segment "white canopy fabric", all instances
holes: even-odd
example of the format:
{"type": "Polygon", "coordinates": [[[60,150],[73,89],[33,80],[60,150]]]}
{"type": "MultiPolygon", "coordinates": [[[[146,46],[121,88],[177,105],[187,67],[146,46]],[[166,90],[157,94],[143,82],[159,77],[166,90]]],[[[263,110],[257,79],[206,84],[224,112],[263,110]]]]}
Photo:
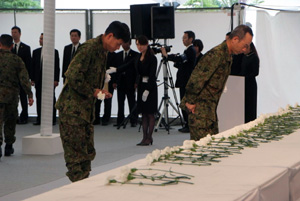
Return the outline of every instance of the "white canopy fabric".
{"type": "MultiPolygon", "coordinates": [[[[83,0],[85,1],[79,0],[58,0],[60,1],[56,1],[56,8],[59,9],[129,9],[131,4],[140,4],[157,3],[157,1],[151,0],[115,0],[111,1],[107,0],[83,0]]],[[[41,1],[42,6],[44,1],[41,1]]]]}
{"type": "Polygon", "coordinates": [[[274,108],[283,107],[287,104],[291,104],[292,105],[300,100],[299,88],[300,84],[300,78],[299,80],[300,70],[299,66],[300,60],[299,53],[300,41],[297,39],[300,34],[300,28],[299,24],[300,18],[300,12],[280,12],[274,15],[270,15],[265,11],[257,11],[256,32],[256,45],[258,53],[260,56],[260,72],[257,78],[258,86],[258,114],[274,112],[274,108]]]}

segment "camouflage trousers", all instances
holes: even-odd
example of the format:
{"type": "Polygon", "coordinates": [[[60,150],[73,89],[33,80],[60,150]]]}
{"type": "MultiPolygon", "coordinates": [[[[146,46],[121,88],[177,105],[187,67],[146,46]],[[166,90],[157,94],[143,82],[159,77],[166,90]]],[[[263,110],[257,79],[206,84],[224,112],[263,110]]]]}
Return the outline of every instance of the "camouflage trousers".
{"type": "Polygon", "coordinates": [[[214,135],[212,134],[216,134],[219,132],[218,127],[218,122],[212,121],[212,120],[201,117],[196,116],[198,115],[193,114],[189,114],[189,125],[190,135],[190,139],[193,140],[197,141],[204,137],[205,137],[209,134],[214,135]]]}
{"type": "Polygon", "coordinates": [[[94,147],[94,129],[93,125],[79,118],[74,117],[67,115],[61,114],[59,116],[60,122],[59,126],[60,130],[60,134],[63,146],[64,152],[64,156],[66,164],[68,171],[66,174],[72,182],[78,181],[84,179],[88,177],[91,170],[91,162],[95,157],[96,153],[94,147]]]}
{"type": "Polygon", "coordinates": [[[18,115],[18,111],[17,108],[18,104],[16,103],[0,103],[0,147],[3,143],[3,139],[2,130],[4,131],[4,140],[6,144],[13,144],[16,140],[15,134],[16,132],[16,124],[18,115]],[[4,126],[4,130],[3,128],[4,126]]]}

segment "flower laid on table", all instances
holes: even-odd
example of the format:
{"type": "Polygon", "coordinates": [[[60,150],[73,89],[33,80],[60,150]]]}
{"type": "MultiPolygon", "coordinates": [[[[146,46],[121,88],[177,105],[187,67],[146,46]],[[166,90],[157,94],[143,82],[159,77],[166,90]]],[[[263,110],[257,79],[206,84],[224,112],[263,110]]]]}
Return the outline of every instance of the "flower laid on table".
{"type": "Polygon", "coordinates": [[[178,184],[179,183],[192,184],[194,183],[187,181],[189,180],[193,177],[192,175],[184,174],[180,173],[169,170],[151,169],[153,168],[144,169],[130,168],[128,166],[124,166],[126,167],[121,168],[121,172],[119,176],[118,177],[112,176],[107,177],[106,182],[105,180],[105,185],[116,184],[127,184],[144,185],[148,185],[161,186],[178,184]]]}

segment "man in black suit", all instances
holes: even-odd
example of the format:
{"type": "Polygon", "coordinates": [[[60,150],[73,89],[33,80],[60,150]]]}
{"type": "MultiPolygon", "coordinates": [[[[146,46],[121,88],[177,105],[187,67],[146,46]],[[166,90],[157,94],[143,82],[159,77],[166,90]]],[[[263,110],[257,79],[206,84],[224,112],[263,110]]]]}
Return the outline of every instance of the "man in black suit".
{"type": "MultiPolygon", "coordinates": [[[[33,51],[32,62],[32,70],[31,75],[32,73],[31,79],[32,85],[35,86],[36,91],[37,115],[37,119],[35,123],[32,124],[36,125],[40,125],[41,115],[41,108],[42,82],[42,68],[43,70],[42,61],[42,47],[38,48],[33,51]]],[[[54,90],[53,111],[53,125],[57,124],[56,123],[56,110],[54,106],[56,101],[55,94],[55,89],[58,85],[59,81],[59,71],[60,73],[59,64],[59,55],[57,50],[55,48],[55,62],[54,83],[54,90]]],[[[43,46],[43,33],[42,33],[39,40],[41,46],[43,46]]]]}
{"type": "Polygon", "coordinates": [[[79,40],[80,42],[81,36],[81,32],[77,29],[72,29],[70,32],[70,38],[72,43],[64,47],[63,62],[63,67],[62,72],[63,82],[65,82],[65,75],[64,75],[67,70],[69,65],[77,50],[80,45],[79,40]]]}
{"type": "MultiPolygon", "coordinates": [[[[102,125],[105,126],[109,124],[111,117],[112,102],[112,98],[110,98],[104,100],[104,112],[102,118],[102,125]]],[[[95,104],[95,121],[94,119],[93,125],[97,125],[100,124],[100,113],[102,100],[97,100],[95,104]]],[[[106,67],[108,68],[111,66],[115,66],[115,57],[116,53],[114,52],[108,52],[107,57],[106,63],[106,67]]],[[[117,75],[111,75],[111,80],[112,81],[108,82],[108,92],[112,94],[113,97],[114,89],[117,88],[113,86],[114,80],[116,79],[115,76],[117,75]]]]}
{"type": "MultiPolygon", "coordinates": [[[[29,75],[30,75],[31,57],[31,50],[30,46],[29,46],[24,43],[20,41],[21,34],[21,30],[19,27],[15,26],[11,28],[11,31],[12,37],[14,41],[14,45],[12,51],[14,53],[20,57],[23,61],[27,70],[29,75]]],[[[27,95],[23,89],[24,88],[20,87],[20,101],[21,103],[22,111],[18,120],[17,121],[18,124],[26,124],[28,121],[28,104],[27,95]]]]}
{"type": "MultiPolygon", "coordinates": [[[[124,104],[126,96],[127,98],[129,108],[129,111],[132,112],[136,103],[136,97],[135,93],[136,87],[136,81],[137,73],[135,67],[135,62],[131,62],[138,54],[137,52],[131,49],[130,50],[131,43],[131,39],[129,42],[125,43],[122,44],[123,51],[118,52],[116,55],[117,67],[119,67],[127,63],[130,66],[126,67],[126,71],[119,74],[117,74],[117,77],[114,84],[117,88],[118,107],[118,111],[117,124],[113,126],[120,126],[120,125],[123,121],[125,117],[124,112],[124,104]]],[[[136,126],[137,116],[135,112],[131,115],[131,116],[130,120],[132,128],[136,126]]]]}
{"type": "MultiPolygon", "coordinates": [[[[196,52],[194,48],[193,43],[195,39],[195,35],[193,31],[185,31],[183,36],[182,38],[183,44],[187,47],[181,55],[176,54],[172,54],[168,55],[164,47],[161,48],[163,56],[167,58],[169,60],[175,62],[174,67],[178,68],[176,81],[175,86],[179,88],[180,95],[180,99],[184,98],[185,92],[185,88],[193,70],[194,70],[196,58],[196,52]]],[[[182,110],[183,117],[185,122],[185,126],[183,128],[179,129],[180,132],[187,133],[189,132],[188,119],[188,115],[186,111],[182,110]]]]}

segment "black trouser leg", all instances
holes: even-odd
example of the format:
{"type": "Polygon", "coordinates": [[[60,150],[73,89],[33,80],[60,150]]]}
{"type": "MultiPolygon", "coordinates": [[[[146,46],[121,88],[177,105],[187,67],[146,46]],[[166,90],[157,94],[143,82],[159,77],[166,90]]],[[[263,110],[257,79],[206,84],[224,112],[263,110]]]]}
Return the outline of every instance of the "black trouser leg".
{"type": "Polygon", "coordinates": [[[20,121],[27,121],[28,119],[28,102],[27,95],[23,89],[24,88],[20,87],[20,101],[22,109],[22,110],[20,114],[20,121]]]}

